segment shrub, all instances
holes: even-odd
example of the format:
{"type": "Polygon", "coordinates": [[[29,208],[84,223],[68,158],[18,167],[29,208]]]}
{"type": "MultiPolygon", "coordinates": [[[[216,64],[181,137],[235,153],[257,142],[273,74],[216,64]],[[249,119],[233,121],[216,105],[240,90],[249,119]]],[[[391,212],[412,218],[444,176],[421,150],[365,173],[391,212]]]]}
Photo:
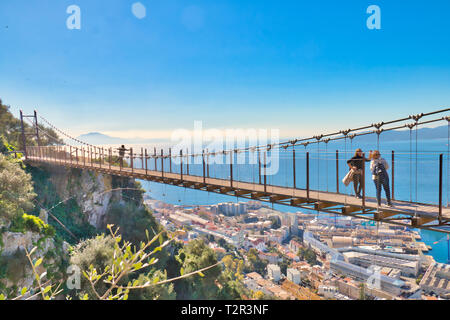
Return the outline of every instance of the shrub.
{"type": "Polygon", "coordinates": [[[34,232],[39,233],[47,237],[53,237],[55,234],[55,229],[50,225],[46,224],[38,217],[32,215],[24,214],[21,216],[17,217],[13,220],[11,225],[10,230],[14,232],[21,232],[30,231],[34,232]]]}
{"type": "Polygon", "coordinates": [[[36,195],[34,192],[30,174],[25,173],[18,163],[7,159],[4,155],[0,154],[0,216],[10,219],[14,219],[15,217],[22,216],[24,212],[32,209],[33,207],[32,201],[36,195]]]}

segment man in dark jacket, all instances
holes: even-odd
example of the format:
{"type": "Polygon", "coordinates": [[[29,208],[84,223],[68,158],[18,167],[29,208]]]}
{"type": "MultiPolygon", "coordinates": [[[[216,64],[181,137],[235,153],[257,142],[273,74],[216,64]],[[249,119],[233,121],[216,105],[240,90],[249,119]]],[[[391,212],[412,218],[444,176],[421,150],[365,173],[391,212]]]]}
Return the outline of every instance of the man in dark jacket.
{"type": "Polygon", "coordinates": [[[120,166],[123,167],[123,160],[125,155],[126,149],[124,145],[123,145],[118,149],[119,153],[119,158],[120,166]]]}
{"type": "Polygon", "coordinates": [[[359,147],[355,152],[354,156],[350,159],[347,161],[348,167],[349,165],[350,170],[354,169],[353,181],[354,189],[356,198],[361,198],[362,180],[362,171],[364,163],[364,162],[368,162],[371,160],[367,159],[363,154],[363,152],[359,147]]]}

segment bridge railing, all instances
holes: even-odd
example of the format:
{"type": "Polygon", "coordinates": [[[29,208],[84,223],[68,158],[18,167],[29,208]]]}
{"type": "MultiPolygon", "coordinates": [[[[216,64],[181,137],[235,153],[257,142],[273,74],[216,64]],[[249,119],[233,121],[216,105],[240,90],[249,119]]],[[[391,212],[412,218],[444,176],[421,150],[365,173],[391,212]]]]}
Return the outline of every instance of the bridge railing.
{"type": "MultiPolygon", "coordinates": [[[[27,157],[55,164],[89,167],[97,167],[105,169],[133,171],[142,168],[148,175],[152,171],[177,174],[181,180],[187,175],[202,177],[205,183],[210,178],[226,180],[231,187],[237,181],[263,185],[266,192],[271,192],[274,186],[305,190],[308,197],[321,198],[321,191],[354,197],[353,185],[345,186],[341,181],[349,169],[347,162],[353,155],[354,151],[349,147],[327,144],[326,146],[310,147],[299,146],[288,149],[280,149],[276,158],[268,151],[246,150],[242,152],[231,152],[218,155],[205,150],[200,154],[193,155],[187,151],[174,155],[171,149],[165,151],[154,148],[151,152],[143,148],[130,148],[121,152],[120,148],[109,148],[89,146],[79,147],[62,145],[41,147],[33,146],[27,147],[27,157]],[[269,167],[269,160],[278,162],[278,168],[275,173],[267,174],[269,167]]],[[[448,207],[449,191],[449,162],[448,153],[444,155],[442,141],[440,145],[433,145],[430,151],[412,153],[407,150],[396,151],[385,148],[381,149],[381,155],[389,164],[389,191],[391,198],[414,203],[427,203],[448,207]]],[[[367,196],[375,197],[376,192],[369,163],[365,163],[360,203],[364,207],[367,196]]],[[[365,149],[366,153],[370,150],[368,145],[365,149]]],[[[382,197],[386,198],[383,190],[382,197]]]]}

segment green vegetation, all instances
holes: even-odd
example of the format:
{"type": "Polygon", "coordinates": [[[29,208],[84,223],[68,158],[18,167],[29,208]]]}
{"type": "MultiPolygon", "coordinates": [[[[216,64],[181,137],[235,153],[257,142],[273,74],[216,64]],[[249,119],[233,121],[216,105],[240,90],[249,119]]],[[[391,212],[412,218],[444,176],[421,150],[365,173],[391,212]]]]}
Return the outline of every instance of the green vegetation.
{"type": "Polygon", "coordinates": [[[316,254],[312,249],[308,248],[300,248],[298,252],[298,256],[299,256],[301,260],[307,261],[310,265],[315,265],[318,263],[316,254]]]}
{"type": "Polygon", "coordinates": [[[31,180],[31,176],[25,173],[18,162],[14,160],[6,158],[4,155],[0,154],[0,218],[13,219],[24,214],[24,212],[32,209],[33,205],[32,201],[36,195],[33,190],[33,186],[31,180]]]}
{"type": "MultiPolygon", "coordinates": [[[[217,266],[207,272],[203,278],[191,278],[175,282],[178,299],[218,299],[218,288],[215,283],[221,272],[220,266],[217,266]]],[[[193,240],[179,250],[176,259],[178,262],[183,273],[188,273],[217,263],[217,260],[214,251],[210,248],[201,240],[193,240]]]]}
{"type": "MultiPolygon", "coordinates": [[[[26,170],[31,174],[37,195],[37,205],[31,213],[37,216],[42,208],[51,209],[49,213],[65,226],[65,228],[53,218],[49,218],[49,222],[56,231],[56,236],[71,244],[75,244],[80,239],[85,239],[95,236],[98,232],[93,226],[89,224],[75,198],[61,200],[54,185],[51,181],[51,176],[49,171],[44,168],[29,166],[26,170]],[[69,234],[67,230],[71,230],[69,234]]],[[[69,173],[70,180],[74,184],[73,188],[77,188],[76,184],[81,180],[75,178],[81,176],[81,171],[77,169],[72,169],[69,173]]]]}
{"type": "MultiPolygon", "coordinates": [[[[9,110],[11,108],[8,106],[3,104],[0,98],[0,137],[3,137],[9,146],[15,150],[20,150],[22,145],[21,138],[21,123],[19,119],[15,118],[9,110]]],[[[54,130],[50,128],[44,128],[48,135],[54,137],[58,139],[57,141],[51,140],[45,135],[40,135],[40,142],[43,146],[56,144],[54,143],[58,142],[62,142],[62,140],[57,138],[59,137],[54,130]]],[[[37,145],[37,141],[35,139],[32,135],[26,135],[26,141],[27,145],[32,146],[37,145]]],[[[24,127],[27,134],[33,132],[33,128],[26,122],[24,122],[24,127]]],[[[0,141],[0,152],[5,153],[1,149],[2,144],[0,141]]]]}
{"type": "Polygon", "coordinates": [[[10,231],[17,232],[21,232],[30,231],[35,232],[41,234],[46,237],[53,237],[55,234],[55,229],[50,225],[45,223],[38,217],[32,215],[24,214],[21,216],[14,218],[10,227],[10,231]]]}
{"type": "Polygon", "coordinates": [[[146,207],[138,206],[134,203],[127,202],[123,204],[119,203],[113,204],[107,213],[105,223],[120,226],[121,233],[124,239],[136,245],[143,239],[145,239],[145,234],[148,229],[152,235],[161,232],[162,230],[161,226],[156,221],[152,214],[146,207]]]}
{"type": "Polygon", "coordinates": [[[253,271],[258,273],[263,276],[265,276],[267,272],[266,268],[269,262],[265,260],[261,260],[256,249],[252,248],[248,251],[247,257],[248,259],[248,263],[245,267],[245,272],[251,272],[253,271]]]}
{"type": "Polygon", "coordinates": [[[241,299],[244,297],[248,297],[252,294],[247,290],[243,284],[244,261],[233,256],[229,254],[224,257],[222,261],[225,267],[221,275],[218,280],[220,284],[220,290],[218,298],[225,300],[241,299]]]}

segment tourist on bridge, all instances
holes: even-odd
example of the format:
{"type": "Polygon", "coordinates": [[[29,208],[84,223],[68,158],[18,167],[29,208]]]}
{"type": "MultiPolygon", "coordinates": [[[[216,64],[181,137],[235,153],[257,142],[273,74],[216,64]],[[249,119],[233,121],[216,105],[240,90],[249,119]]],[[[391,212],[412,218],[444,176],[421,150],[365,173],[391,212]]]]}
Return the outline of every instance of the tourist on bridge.
{"type": "Polygon", "coordinates": [[[383,158],[381,156],[379,150],[374,150],[376,151],[371,152],[369,156],[371,160],[370,168],[372,172],[372,178],[375,184],[376,188],[376,193],[378,206],[382,205],[381,204],[381,188],[383,188],[385,192],[387,201],[387,205],[391,207],[392,205],[390,195],[389,177],[387,171],[389,168],[388,162],[383,158]]]}
{"type": "Polygon", "coordinates": [[[119,158],[120,166],[123,167],[123,161],[125,154],[125,153],[127,150],[123,144],[118,150],[119,152],[119,158]]]}
{"type": "Polygon", "coordinates": [[[358,148],[355,152],[354,156],[349,160],[347,161],[348,167],[349,165],[350,170],[353,170],[352,175],[354,190],[356,198],[362,198],[361,196],[362,182],[362,178],[363,166],[365,163],[370,161],[370,159],[365,158],[362,149],[358,148]]]}

